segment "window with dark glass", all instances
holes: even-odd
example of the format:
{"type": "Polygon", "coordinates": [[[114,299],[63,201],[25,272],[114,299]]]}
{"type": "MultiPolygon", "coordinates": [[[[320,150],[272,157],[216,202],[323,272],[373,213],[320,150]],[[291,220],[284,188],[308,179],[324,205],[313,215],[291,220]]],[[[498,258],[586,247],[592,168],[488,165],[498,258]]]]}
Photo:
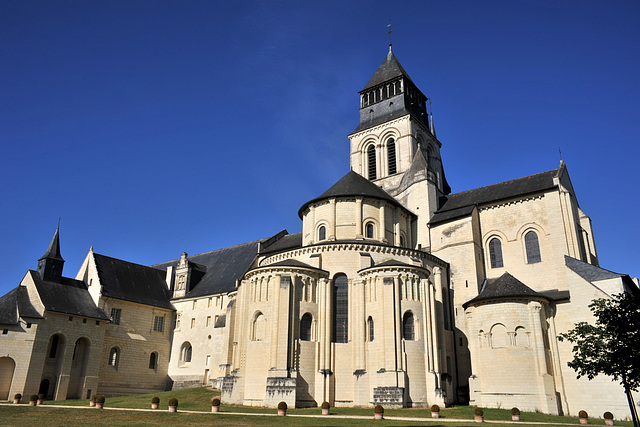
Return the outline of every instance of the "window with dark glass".
{"type": "Polygon", "coordinates": [[[326,227],[321,225],[318,231],[318,240],[320,240],[321,241],[326,239],[326,227]]]}
{"type": "Polygon", "coordinates": [[[371,181],[377,178],[376,171],[377,171],[376,164],[376,154],[374,145],[370,145],[367,150],[368,170],[368,177],[371,181]]]}
{"type": "Polygon", "coordinates": [[[365,226],[365,237],[368,238],[374,238],[374,225],[372,222],[368,222],[365,226]]]}
{"type": "Polygon", "coordinates": [[[116,308],[112,308],[111,313],[111,323],[117,325],[121,324],[120,323],[121,313],[121,309],[116,308]]]}
{"type": "Polygon", "coordinates": [[[527,259],[527,263],[529,264],[541,262],[541,258],[538,238],[537,233],[533,231],[528,231],[525,236],[525,246],[527,259]]]}
{"type": "Polygon", "coordinates": [[[192,356],[192,347],[190,343],[186,342],[182,345],[181,350],[181,356],[180,358],[183,363],[186,363],[191,362],[192,356]]]}
{"type": "Polygon", "coordinates": [[[164,316],[155,316],[154,319],[154,323],[153,330],[159,332],[163,332],[164,326],[164,316]]]}
{"type": "Polygon", "coordinates": [[[333,322],[333,341],[337,343],[348,343],[348,280],[346,275],[342,274],[339,274],[334,277],[333,292],[333,311],[334,315],[333,322]]]}
{"type": "Polygon", "coordinates": [[[403,318],[403,336],[405,340],[415,340],[415,336],[414,317],[411,312],[406,312],[403,318]]]}
{"type": "Polygon", "coordinates": [[[118,367],[119,356],[119,352],[118,348],[114,347],[110,349],[108,364],[110,366],[118,367]]]}
{"type": "Polygon", "coordinates": [[[157,367],[157,353],[153,352],[150,354],[149,363],[149,369],[156,369],[157,367]]]}
{"type": "Polygon", "coordinates": [[[303,341],[312,341],[312,318],[310,314],[306,312],[303,316],[300,322],[300,339],[303,341]]]}
{"type": "Polygon", "coordinates": [[[503,267],[503,262],[501,246],[501,242],[498,238],[494,238],[490,240],[489,244],[490,260],[491,268],[499,268],[503,267]]]}
{"type": "Polygon", "coordinates": [[[396,151],[394,139],[390,139],[387,144],[388,164],[389,175],[395,174],[397,172],[396,163],[396,151]]]}
{"type": "Polygon", "coordinates": [[[372,318],[373,317],[369,317],[367,321],[368,337],[368,341],[370,342],[374,341],[374,322],[372,318]]]}

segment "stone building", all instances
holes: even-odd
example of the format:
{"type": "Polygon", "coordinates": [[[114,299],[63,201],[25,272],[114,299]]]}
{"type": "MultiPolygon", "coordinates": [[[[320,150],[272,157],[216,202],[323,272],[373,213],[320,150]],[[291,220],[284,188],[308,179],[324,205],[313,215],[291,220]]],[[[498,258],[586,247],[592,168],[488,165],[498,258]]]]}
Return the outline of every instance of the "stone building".
{"type": "Polygon", "coordinates": [[[351,170],[322,194],[300,206],[301,232],[290,234],[284,230],[270,237],[189,257],[185,252],[177,259],[147,267],[90,252],[75,279],[64,279],[57,232],[37,271],[29,271],[19,286],[0,299],[0,400],[16,392],[44,391],[53,398],[85,397],[94,392],[115,395],[210,384],[221,388],[224,402],[274,407],[281,400],[292,406],[315,406],[325,401],[337,406],[361,406],[376,403],[392,406],[468,403],[486,407],[511,407],[557,414],[575,414],[581,409],[625,415],[627,405],[621,387],[605,377],[578,380],[566,363],[572,359],[571,346],[556,337],[579,321],[593,320],[587,305],[594,299],[622,292],[638,292],[637,280],[600,268],[589,218],[580,208],[564,162],[555,170],[454,194],[446,180],[441,153],[444,144],[436,137],[427,99],[390,51],[361,92],[359,126],[349,135],[351,170]]]}

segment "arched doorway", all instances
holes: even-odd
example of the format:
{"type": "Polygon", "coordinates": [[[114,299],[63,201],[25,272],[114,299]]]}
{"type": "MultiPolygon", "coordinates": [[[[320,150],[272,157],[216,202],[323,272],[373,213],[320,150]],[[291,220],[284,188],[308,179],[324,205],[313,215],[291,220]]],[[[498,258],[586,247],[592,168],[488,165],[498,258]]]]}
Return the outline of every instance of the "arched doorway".
{"type": "Polygon", "coordinates": [[[43,394],[47,399],[51,399],[52,397],[50,393],[49,394],[50,384],[51,384],[49,379],[43,379],[40,384],[38,394],[43,394]]]}
{"type": "Polygon", "coordinates": [[[88,338],[81,338],[76,341],[72,358],[72,363],[70,372],[69,389],[68,387],[67,399],[78,399],[83,398],[83,391],[84,385],[90,350],[90,344],[88,338]]]}
{"type": "Polygon", "coordinates": [[[8,400],[10,390],[12,382],[15,369],[15,362],[12,358],[8,357],[0,357],[0,400],[8,400]]]}

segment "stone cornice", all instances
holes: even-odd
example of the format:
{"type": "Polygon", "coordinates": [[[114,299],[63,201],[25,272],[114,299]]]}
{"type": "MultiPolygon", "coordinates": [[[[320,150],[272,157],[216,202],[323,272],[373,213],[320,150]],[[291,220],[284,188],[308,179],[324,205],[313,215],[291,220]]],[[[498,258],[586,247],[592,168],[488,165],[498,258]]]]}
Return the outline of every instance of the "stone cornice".
{"type": "Polygon", "coordinates": [[[265,267],[276,262],[308,255],[326,252],[346,251],[369,252],[375,252],[398,256],[405,256],[428,260],[433,263],[442,267],[448,267],[448,263],[429,253],[422,251],[407,248],[364,242],[338,242],[340,241],[307,246],[287,251],[280,252],[266,257],[258,263],[260,267],[265,267]]]}

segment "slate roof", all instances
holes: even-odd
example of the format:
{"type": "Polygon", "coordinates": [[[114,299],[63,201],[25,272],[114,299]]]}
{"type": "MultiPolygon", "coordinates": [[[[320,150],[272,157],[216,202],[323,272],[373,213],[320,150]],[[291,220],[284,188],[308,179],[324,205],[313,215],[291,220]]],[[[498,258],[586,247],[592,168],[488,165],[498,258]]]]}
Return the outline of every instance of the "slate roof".
{"type": "Polygon", "coordinates": [[[395,260],[391,259],[362,269],[358,271],[359,273],[367,270],[372,269],[383,267],[403,267],[415,269],[425,270],[425,268],[421,266],[415,265],[410,264],[395,260]]]}
{"type": "MultiPolygon", "coordinates": [[[[259,244],[263,239],[188,257],[189,261],[194,262],[207,268],[204,274],[197,283],[193,284],[191,290],[186,294],[184,298],[190,298],[229,292],[236,290],[236,281],[240,280],[253,263],[257,255],[259,244]]],[[[152,266],[157,269],[165,270],[169,266],[177,266],[179,259],[152,266]]]]}
{"type": "Polygon", "coordinates": [[[65,262],[61,255],[59,237],[59,226],[58,226],[51,241],[47,250],[44,255],[39,260],[46,259],[53,259],[65,262]]]}
{"type": "Polygon", "coordinates": [[[372,198],[386,201],[400,207],[404,208],[399,202],[380,187],[355,172],[351,170],[337,182],[317,198],[311,200],[306,203],[300,208],[298,213],[300,218],[303,219],[303,213],[307,206],[318,201],[331,198],[342,197],[359,197],[372,198]]]}
{"type": "Polygon", "coordinates": [[[289,234],[282,237],[278,240],[268,246],[262,246],[260,253],[263,254],[282,251],[302,247],[302,232],[297,233],[289,234]]]}
{"type": "Polygon", "coordinates": [[[485,279],[480,291],[479,295],[462,305],[464,308],[481,301],[493,299],[521,297],[526,298],[540,298],[547,299],[546,297],[530,288],[507,272],[498,278],[489,279],[485,279]]]}
{"type": "Polygon", "coordinates": [[[604,269],[565,255],[565,265],[584,279],[590,282],[623,277],[623,275],[604,269]]]}
{"type": "Polygon", "coordinates": [[[558,170],[552,170],[537,174],[508,181],[462,192],[451,194],[442,198],[439,210],[435,212],[430,221],[430,225],[466,215],[472,211],[471,207],[543,191],[556,187],[554,180],[558,173],[558,170]]]}
{"type": "Polygon", "coordinates": [[[98,307],[95,304],[85,285],[82,281],[64,277],[61,278],[61,282],[59,283],[42,280],[38,272],[29,269],[27,274],[31,276],[45,309],[49,311],[98,319],[103,320],[110,320],[108,316],[98,307]]]}
{"type": "Polygon", "coordinates": [[[163,308],[174,309],[170,302],[171,294],[166,283],[166,271],[125,261],[107,256],[93,253],[101,283],[103,296],[163,308]]]}
{"type": "Polygon", "coordinates": [[[394,55],[390,46],[388,54],[364,88],[361,90],[364,91],[399,76],[403,76],[413,83],[407,73],[394,55]]]}
{"type": "Polygon", "coordinates": [[[31,303],[29,299],[26,287],[22,286],[18,286],[0,298],[0,324],[17,325],[19,321],[19,317],[28,318],[43,318],[31,303]]]}

